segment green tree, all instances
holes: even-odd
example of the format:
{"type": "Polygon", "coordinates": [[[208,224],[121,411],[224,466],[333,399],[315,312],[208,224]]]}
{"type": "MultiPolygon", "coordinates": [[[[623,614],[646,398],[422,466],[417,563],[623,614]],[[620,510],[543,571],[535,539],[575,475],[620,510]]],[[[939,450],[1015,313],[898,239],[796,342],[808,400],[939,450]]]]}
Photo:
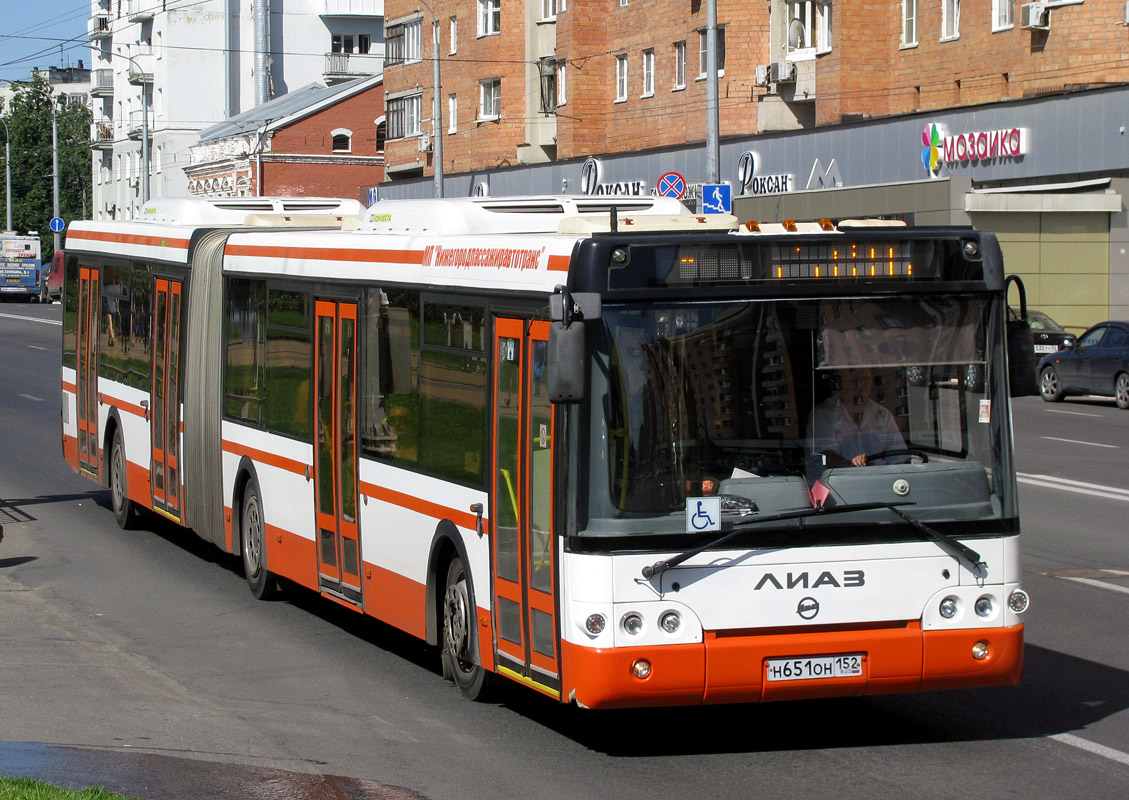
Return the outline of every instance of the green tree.
{"type": "MultiPolygon", "coordinates": [[[[53,215],[52,150],[52,107],[54,103],[58,134],[60,216],[67,222],[89,215],[92,174],[90,139],[91,112],[84,103],[64,103],[61,97],[51,94],[52,87],[44,78],[36,76],[31,82],[14,84],[15,94],[3,112],[10,140],[12,188],[12,227],[21,232],[31,230],[39,232],[45,262],[53,253],[53,239],[48,224],[53,215]]],[[[4,219],[4,197],[0,192],[0,224],[4,219]]]]}

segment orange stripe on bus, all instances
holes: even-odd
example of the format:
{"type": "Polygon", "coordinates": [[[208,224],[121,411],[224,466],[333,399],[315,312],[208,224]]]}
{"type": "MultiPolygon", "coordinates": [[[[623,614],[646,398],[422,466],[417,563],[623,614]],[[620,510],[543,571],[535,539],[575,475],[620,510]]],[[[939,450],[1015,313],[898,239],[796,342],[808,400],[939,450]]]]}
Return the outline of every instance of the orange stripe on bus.
{"type": "Polygon", "coordinates": [[[75,383],[63,380],[62,383],[62,390],[73,394],[77,393],[77,387],[75,383]]]}
{"type": "Polygon", "coordinates": [[[570,256],[558,255],[551,255],[548,259],[548,270],[553,271],[568,271],[570,263],[570,256]]]}
{"type": "Polygon", "coordinates": [[[130,244],[160,247],[167,247],[187,250],[189,243],[189,239],[184,239],[144,235],[110,233],[97,231],[71,230],[67,235],[68,242],[73,239],[110,242],[122,244],[130,244]]]}
{"type": "Polygon", "coordinates": [[[104,402],[119,410],[133,414],[139,417],[145,417],[147,412],[142,406],[124,401],[120,399],[104,394],[103,396],[104,402]]]}
{"type": "Polygon", "coordinates": [[[423,251],[395,250],[382,250],[271,246],[242,245],[228,244],[225,249],[225,255],[293,259],[310,259],[331,261],[376,263],[380,262],[418,265],[422,264],[423,251]]]}
{"type": "MultiPolygon", "coordinates": [[[[449,507],[390,489],[362,481],[360,485],[362,493],[372,498],[408,509],[436,519],[449,519],[459,527],[475,530],[477,523],[477,516],[467,511],[457,511],[449,507]]],[[[488,520],[484,519],[484,530],[488,530],[488,520]]]]}
{"type": "Polygon", "coordinates": [[[304,476],[309,466],[301,462],[224,439],[222,443],[222,450],[239,456],[247,456],[253,461],[304,476]]]}

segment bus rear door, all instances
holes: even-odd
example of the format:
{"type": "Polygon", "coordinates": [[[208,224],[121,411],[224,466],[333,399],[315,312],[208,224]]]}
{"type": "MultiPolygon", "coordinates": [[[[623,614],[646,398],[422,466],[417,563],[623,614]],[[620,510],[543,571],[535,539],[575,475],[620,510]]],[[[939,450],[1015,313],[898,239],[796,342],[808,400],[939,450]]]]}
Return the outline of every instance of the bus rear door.
{"type": "Polygon", "coordinates": [[[76,361],[76,384],[78,451],[78,465],[80,469],[95,477],[99,476],[100,446],[98,434],[98,396],[97,359],[100,317],[100,272],[96,269],[81,267],[78,286],[78,329],[76,361]]]}

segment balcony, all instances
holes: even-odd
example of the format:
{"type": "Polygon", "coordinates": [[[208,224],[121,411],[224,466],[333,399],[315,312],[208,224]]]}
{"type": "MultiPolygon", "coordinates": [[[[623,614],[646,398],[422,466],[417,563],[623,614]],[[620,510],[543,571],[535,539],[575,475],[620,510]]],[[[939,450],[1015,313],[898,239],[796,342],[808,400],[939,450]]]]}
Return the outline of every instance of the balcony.
{"type": "Polygon", "coordinates": [[[130,111],[129,120],[129,124],[127,130],[127,135],[130,139],[138,141],[142,140],[143,129],[147,120],[149,136],[152,138],[153,128],[153,120],[152,111],[148,112],[148,119],[141,115],[146,112],[139,110],[130,111]]]}
{"type": "Polygon", "coordinates": [[[319,16],[377,17],[382,17],[384,13],[384,0],[323,0],[324,7],[319,16]]]}
{"type": "Polygon", "coordinates": [[[153,71],[154,57],[151,52],[133,54],[133,60],[129,62],[128,75],[128,81],[131,85],[138,86],[153,83],[153,71]]]}
{"type": "Polygon", "coordinates": [[[327,53],[324,72],[323,76],[327,83],[337,83],[361,77],[371,76],[381,73],[383,69],[384,54],[327,53]]]}
{"type": "Polygon", "coordinates": [[[114,134],[112,121],[107,120],[91,123],[91,145],[94,150],[109,150],[113,148],[114,142],[114,134]]]}
{"type": "Polygon", "coordinates": [[[111,22],[109,14],[98,14],[91,17],[88,21],[88,33],[90,40],[94,41],[112,37],[111,22]]]}
{"type": "Polygon", "coordinates": [[[113,87],[113,71],[110,69],[98,69],[93,71],[92,75],[91,88],[90,93],[92,97],[112,97],[114,92],[113,87]]]}
{"type": "Polygon", "coordinates": [[[160,0],[128,0],[127,11],[127,17],[130,22],[143,22],[151,20],[154,16],[154,12],[160,4],[160,0]]]}

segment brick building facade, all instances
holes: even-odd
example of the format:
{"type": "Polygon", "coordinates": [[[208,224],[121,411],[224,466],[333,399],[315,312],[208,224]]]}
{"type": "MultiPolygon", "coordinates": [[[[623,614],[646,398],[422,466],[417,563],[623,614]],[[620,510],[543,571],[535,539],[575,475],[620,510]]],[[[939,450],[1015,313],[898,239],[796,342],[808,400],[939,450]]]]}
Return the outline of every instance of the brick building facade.
{"type": "Polygon", "coordinates": [[[380,75],[328,87],[313,83],[202,132],[199,143],[190,150],[191,165],[185,170],[189,180],[189,193],[193,196],[320,196],[367,200],[363,187],[382,182],[384,173],[384,93],[380,75]]]}
{"type": "MultiPolygon", "coordinates": [[[[784,130],[817,130],[843,122],[1009,101],[1049,93],[1081,90],[1129,82],[1129,64],[1122,59],[1126,35],[1124,3],[1107,0],[1065,4],[1045,10],[1036,28],[1024,28],[1024,5],[1016,0],[898,0],[882,4],[819,0],[717,1],[720,34],[719,127],[721,138],[784,130]]],[[[700,0],[679,4],[640,0],[441,0],[430,5],[439,24],[445,173],[454,174],[679,146],[705,140],[706,88],[703,45],[707,6],[700,0]],[[483,113],[483,87],[495,80],[500,86],[500,110],[483,113]]],[[[389,98],[419,98],[409,127],[393,131],[387,153],[391,180],[432,175],[433,157],[418,137],[432,132],[432,16],[417,0],[387,0],[385,33],[391,43],[399,31],[411,30],[397,56],[390,45],[385,80],[389,98]]]]}

